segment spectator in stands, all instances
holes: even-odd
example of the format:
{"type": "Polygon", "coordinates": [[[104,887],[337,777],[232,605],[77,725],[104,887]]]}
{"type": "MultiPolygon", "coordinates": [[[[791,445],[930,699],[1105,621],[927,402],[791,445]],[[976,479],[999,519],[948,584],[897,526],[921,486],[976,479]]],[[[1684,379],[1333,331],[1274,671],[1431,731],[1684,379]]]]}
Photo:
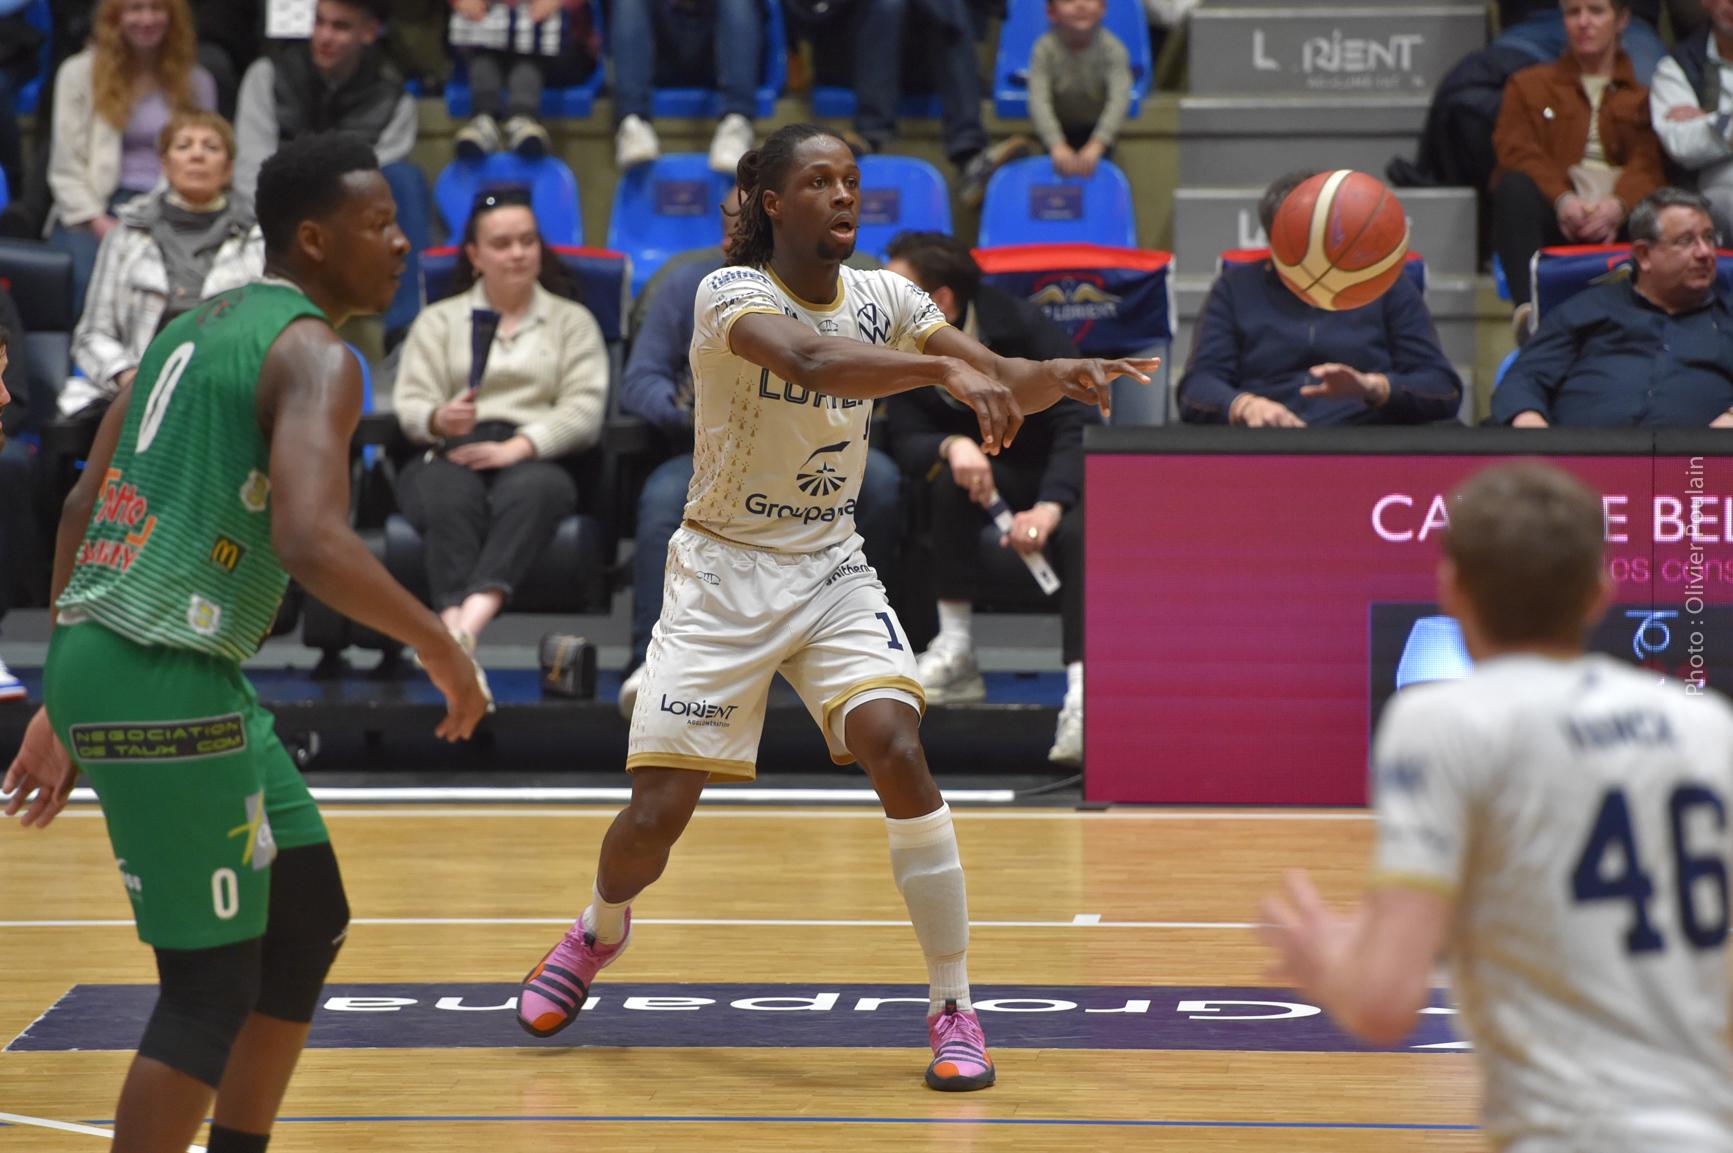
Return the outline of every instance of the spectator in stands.
{"type": "MultiPolygon", "coordinates": [[[[1492,44],[1495,48],[1512,47],[1523,51],[1539,62],[1552,62],[1566,50],[1568,39],[1563,12],[1565,5],[1558,0],[1497,0],[1501,31],[1492,44]]],[[[1658,64],[1667,53],[1658,31],[1662,6],[1661,0],[1631,0],[1626,6],[1632,15],[1628,27],[1621,28],[1618,40],[1631,60],[1637,83],[1647,85],[1658,64]]],[[[1686,22],[1689,6],[1676,0],[1669,0],[1675,33],[1679,35],[1686,22]]]]}
{"type": "Polygon", "coordinates": [[[733,174],[742,155],[752,147],[763,46],[763,15],[759,0],[614,0],[610,41],[613,54],[617,165],[622,171],[657,159],[661,145],[652,123],[652,86],[702,86],[712,84],[719,90],[721,116],[709,147],[709,166],[715,171],[733,174]]]}
{"type": "MultiPolygon", "coordinates": [[[[1269,259],[1226,266],[1210,289],[1179,390],[1180,415],[1186,422],[1271,427],[1365,423],[1410,424],[1454,419],[1462,396],[1462,381],[1443,352],[1422,294],[1404,274],[1378,301],[1357,309],[1327,313],[1308,304],[1284,285],[1269,259]]],[[[1302,170],[1277,179],[1260,200],[1259,218],[1267,236],[1286,195],[1314,174],[1302,170]]]]}
{"type": "MultiPolygon", "coordinates": [[[[923,487],[931,511],[932,569],[939,624],[938,634],[916,661],[929,705],[982,700],[985,690],[974,652],[971,619],[982,576],[981,534],[988,521],[984,510],[998,494],[1016,511],[1012,528],[998,543],[1021,554],[1050,553],[1061,578],[1062,655],[1067,672],[1067,688],[1050,759],[1060,764],[1079,765],[1082,756],[1083,600],[1083,428],[1100,420],[1096,410],[1066,399],[1046,411],[1029,415],[1012,445],[989,458],[978,445],[979,425],[973,414],[936,389],[919,389],[888,400],[889,444],[906,477],[923,487]]],[[[966,244],[940,232],[902,232],[887,249],[887,266],[925,289],[949,321],[1001,356],[1043,360],[1078,356],[1071,339],[1035,305],[982,282],[982,272],[966,244]]]]}
{"type": "Polygon", "coordinates": [[[1618,35],[1630,21],[1629,0],[1562,0],[1569,46],[1558,60],[1521,70],[1507,83],[1494,138],[1498,164],[1493,196],[1493,236],[1520,316],[1529,301],[1528,267],[1534,252],[1542,246],[1568,243],[1607,244],[1618,238],[1631,207],[1664,183],[1660,145],[1649,119],[1647,90],[1635,80],[1630,59],[1619,47],[1618,35]]]}
{"type": "Polygon", "coordinates": [[[473,161],[504,148],[531,160],[548,154],[551,139],[540,121],[543,92],[548,85],[569,86],[587,78],[598,64],[588,0],[451,0],[449,38],[454,51],[465,61],[475,116],[456,135],[457,155],[473,161]]]}
{"type": "Polygon", "coordinates": [[[465,226],[457,279],[468,291],[426,307],[410,328],[395,386],[395,410],[406,437],[430,450],[405,467],[398,485],[399,504],[423,539],[432,604],[458,639],[473,651],[476,637],[496,617],[564,517],[576,508],[577,486],[563,459],[592,447],[601,435],[608,384],[607,353],[599,326],[586,308],[568,297],[562,268],[545,254],[527,192],[513,189],[483,192],[465,226]],[[472,344],[478,312],[497,314],[498,326],[479,379],[472,369],[472,344]]]}
{"type": "Polygon", "coordinates": [[[192,0],[198,42],[197,58],[210,74],[216,86],[219,111],[227,118],[235,117],[239,82],[246,69],[258,55],[262,15],[259,0],[192,0]]]}
{"type": "MultiPolygon", "coordinates": [[[[621,711],[630,718],[652,629],[661,615],[664,571],[669,541],[680,525],[693,471],[693,386],[688,357],[694,326],[694,307],[701,280],[727,263],[733,222],[738,213],[739,194],[736,188],[721,203],[724,238],[720,246],[676,255],[663,265],[634,303],[630,330],[634,336],[622,383],[620,408],[654,426],[672,455],[651,472],[638,496],[633,566],[632,652],[619,699],[621,711]]],[[[870,446],[856,510],[856,522],[867,558],[882,575],[892,573],[900,534],[900,480],[896,465],[886,454],[870,446]]],[[[876,260],[858,250],[847,262],[857,268],[877,268],[876,260]]]]}
{"type": "Polygon", "coordinates": [[[988,14],[982,0],[852,0],[841,15],[816,26],[814,34],[815,68],[822,83],[852,86],[856,99],[854,127],[844,135],[858,156],[887,150],[895,136],[906,71],[920,77],[919,91],[936,90],[940,102],[943,151],[960,175],[956,192],[965,207],[980,207],[988,180],[997,167],[1033,152],[1037,144],[1021,134],[990,145],[981,116],[981,89],[975,45],[988,14]]]}
{"type": "Polygon", "coordinates": [[[264,251],[250,199],[231,189],[235,140],[229,124],[215,113],[193,110],[175,114],[161,132],[160,145],[166,188],[132,201],[119,210],[117,226],[102,240],[87,302],[74,334],[72,355],[82,376],[68,382],[61,395],[61,413],[71,416],[93,404],[105,405],[134,375],[147,347],[163,325],[208,297],[244,284],[263,273],[264,251]]]}
{"type": "MultiPolygon", "coordinates": [[[[5,616],[18,585],[34,573],[39,580],[45,564],[40,533],[34,517],[35,461],[19,447],[7,443],[6,428],[11,421],[12,389],[23,387],[23,360],[9,364],[9,349],[12,333],[20,331],[7,326],[18,319],[16,309],[9,295],[0,287],[0,492],[6,495],[0,506],[0,620],[5,616]]],[[[23,684],[0,659],[0,701],[22,699],[26,693],[23,684]]]]}
{"type": "Polygon", "coordinates": [[[158,139],[171,114],[194,107],[213,111],[217,98],[211,76],[195,63],[195,33],[186,0],[101,0],[94,15],[90,46],[63,63],[56,77],[48,181],[53,195],[49,240],[73,256],[75,304],[81,311],[100,240],[116,225],[115,210],[128,200],[153,190],[162,176],[158,139]]]}
{"type": "Polygon", "coordinates": [[[261,167],[280,145],[306,134],[340,129],[356,133],[372,144],[397,205],[399,223],[411,243],[409,262],[398,293],[384,320],[386,331],[399,331],[411,321],[418,303],[418,258],[427,241],[430,200],[424,177],[409,159],[417,140],[418,118],[415,102],[395,68],[384,59],[379,45],[386,0],[317,0],[311,39],[259,59],[248,68],[242,81],[237,112],[234,188],[251,200],[261,167]]]}
{"type": "Polygon", "coordinates": [[[1638,203],[1631,216],[1634,276],[1586,288],[1547,313],[1492,396],[1492,422],[1520,427],[1575,426],[1616,427],[1733,427],[1733,312],[1715,290],[1716,236],[1707,201],[1697,193],[1665,187],[1638,203]]]}
{"type": "Polygon", "coordinates": [[[1698,189],[1708,199],[1723,225],[1733,220],[1733,145],[1729,141],[1729,127],[1733,120],[1733,0],[1703,0],[1708,25],[1678,42],[1671,56],[1661,62],[1653,77],[1650,98],[1652,124],[1667,156],[1692,177],[1698,189]]]}
{"type": "Polygon", "coordinates": [[[1047,13],[1052,26],[1033,46],[1028,67],[1029,114],[1038,138],[1048,151],[1056,171],[1065,176],[1092,176],[1098,162],[1110,153],[1129,108],[1133,78],[1126,46],[1101,24],[1106,10],[1105,0],[1048,0],[1047,13]]]}

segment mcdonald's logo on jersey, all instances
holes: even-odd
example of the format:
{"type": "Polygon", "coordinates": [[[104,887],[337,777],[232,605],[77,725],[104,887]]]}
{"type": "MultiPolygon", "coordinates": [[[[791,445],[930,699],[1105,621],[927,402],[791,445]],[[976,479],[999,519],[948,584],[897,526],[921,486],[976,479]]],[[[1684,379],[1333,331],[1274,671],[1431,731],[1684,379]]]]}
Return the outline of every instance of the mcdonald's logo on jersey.
{"type": "Polygon", "coordinates": [[[213,543],[209,556],[209,561],[227,573],[233,573],[245,555],[244,547],[226,536],[219,535],[213,543]]]}

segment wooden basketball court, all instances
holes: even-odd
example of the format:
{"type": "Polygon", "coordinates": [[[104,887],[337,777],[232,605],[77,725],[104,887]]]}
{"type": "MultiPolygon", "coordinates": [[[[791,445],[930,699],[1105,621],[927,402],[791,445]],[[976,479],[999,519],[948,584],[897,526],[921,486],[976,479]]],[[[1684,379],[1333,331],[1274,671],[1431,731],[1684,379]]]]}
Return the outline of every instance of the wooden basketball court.
{"type": "MultiPolygon", "coordinates": [[[[755,986],[739,996],[803,997],[819,986],[905,986],[924,995],[925,970],[888,867],[884,827],[877,810],[707,807],[701,808],[662,882],[639,902],[633,949],[596,983],[597,1015],[646,1039],[629,1047],[586,1047],[588,1016],[554,1044],[517,1040],[477,1046],[475,1029],[506,1037],[505,996],[588,899],[596,848],[612,808],[326,807],[356,919],[332,986],[426,986],[410,1007],[355,1000],[334,1017],[355,1041],[307,1051],[272,1143],[273,1152],[599,1149],[1091,1150],[1406,1151],[1480,1149],[1472,1057],[1460,1052],[1277,1051],[1291,1027],[1318,1027],[1311,1017],[1254,1020],[1282,1009],[1196,1003],[1200,990],[1262,985],[1266,956],[1249,929],[1257,900],[1289,866],[1309,868],[1332,899],[1348,901],[1362,882],[1373,827],[1362,812],[959,810],[957,822],[971,897],[973,984],[1015,987],[1002,1012],[981,1011],[1001,1076],[985,1093],[946,1096],[925,1089],[922,1010],[905,1006],[906,1030],[846,990],[830,1011],[747,1012],[719,1003],[673,1011],[619,1013],[608,987],[755,986]],[[1186,1038],[1204,1029],[1218,1048],[1088,1047],[1092,1036],[1186,1038]],[[1051,1030],[1055,1043],[1023,1049],[1002,1042],[1013,1029],[1051,1030]],[[776,1030],[799,1027],[836,1043],[779,1048],[776,1030]],[[870,1020],[882,1046],[886,1023],[905,1047],[862,1047],[849,1043],[870,1020]],[[1124,987],[1091,1018],[1083,1008],[1090,986],[1124,987]],[[686,1046],[680,1038],[720,1028],[727,1043],[686,1046]],[[390,1049],[413,1023],[435,1040],[390,1049]],[[428,1011],[460,985],[453,1011],[428,1011]]],[[[76,805],[45,833],[0,827],[0,1046],[0,1152],[99,1150],[103,1135],[45,1127],[106,1125],[131,1053],[106,1047],[129,1027],[88,1011],[76,1029],[59,1001],[72,989],[152,982],[151,955],[130,929],[130,911],[94,805],[76,805]],[[19,1050],[25,1032],[72,1039],[54,1051],[19,1050]]]]}

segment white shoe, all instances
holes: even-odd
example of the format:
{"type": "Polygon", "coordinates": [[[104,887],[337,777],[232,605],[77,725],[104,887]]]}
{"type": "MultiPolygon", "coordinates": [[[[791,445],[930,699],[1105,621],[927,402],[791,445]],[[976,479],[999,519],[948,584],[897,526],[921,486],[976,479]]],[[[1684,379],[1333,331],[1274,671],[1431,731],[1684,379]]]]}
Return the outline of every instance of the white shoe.
{"type": "Polygon", "coordinates": [[[740,159],[754,145],[755,135],[751,121],[738,113],[731,113],[723,118],[718,125],[709,148],[708,165],[711,170],[731,176],[736,173],[740,159]]]}
{"type": "Polygon", "coordinates": [[[618,697],[618,707],[623,717],[629,721],[633,718],[637,696],[645,676],[645,665],[641,663],[636,669],[623,680],[618,697]]]}
{"type": "Polygon", "coordinates": [[[972,648],[935,644],[916,658],[916,674],[924,689],[928,705],[977,702],[985,699],[985,687],[972,648]]]}
{"type": "Polygon", "coordinates": [[[1081,697],[1068,694],[1059,715],[1054,742],[1048,753],[1048,760],[1054,763],[1074,767],[1082,765],[1083,756],[1083,709],[1081,697]]]}
{"type": "Polygon", "coordinates": [[[503,129],[505,148],[527,160],[538,160],[547,156],[552,148],[548,131],[536,120],[525,115],[509,119],[503,129]]]}
{"type": "Polygon", "coordinates": [[[491,115],[483,113],[475,116],[456,134],[454,145],[458,159],[470,162],[479,162],[489,155],[500,150],[502,146],[501,128],[491,115]]]}
{"type": "Polygon", "coordinates": [[[4,662],[0,660],[0,701],[19,700],[26,698],[26,689],[23,683],[9,671],[4,662]]]}
{"type": "Polygon", "coordinates": [[[660,154],[660,145],[658,137],[652,125],[638,116],[630,115],[622,120],[616,132],[616,163],[618,168],[625,170],[656,160],[660,154]]]}

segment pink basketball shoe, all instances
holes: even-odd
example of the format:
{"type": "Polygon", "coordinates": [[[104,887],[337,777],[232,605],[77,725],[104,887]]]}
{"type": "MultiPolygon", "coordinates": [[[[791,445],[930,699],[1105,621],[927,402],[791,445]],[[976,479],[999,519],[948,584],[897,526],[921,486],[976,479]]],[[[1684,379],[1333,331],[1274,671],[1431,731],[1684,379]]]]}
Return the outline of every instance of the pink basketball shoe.
{"type": "Polygon", "coordinates": [[[984,1036],[977,1014],[973,1011],[958,1011],[956,1000],[947,1001],[943,1013],[928,1017],[929,1037],[934,1057],[926,1072],[926,1083],[933,1089],[944,1091],[969,1091],[987,1088],[996,1082],[995,1066],[986,1051],[984,1036]]]}
{"type": "Polygon", "coordinates": [[[599,945],[594,934],[584,929],[581,918],[562,939],[523,980],[518,1000],[517,1021],[526,1032],[541,1038],[553,1036],[575,1022],[588,996],[590,986],[597,972],[611,964],[624,952],[631,938],[630,909],[625,913],[626,933],[618,943],[599,945]]]}

